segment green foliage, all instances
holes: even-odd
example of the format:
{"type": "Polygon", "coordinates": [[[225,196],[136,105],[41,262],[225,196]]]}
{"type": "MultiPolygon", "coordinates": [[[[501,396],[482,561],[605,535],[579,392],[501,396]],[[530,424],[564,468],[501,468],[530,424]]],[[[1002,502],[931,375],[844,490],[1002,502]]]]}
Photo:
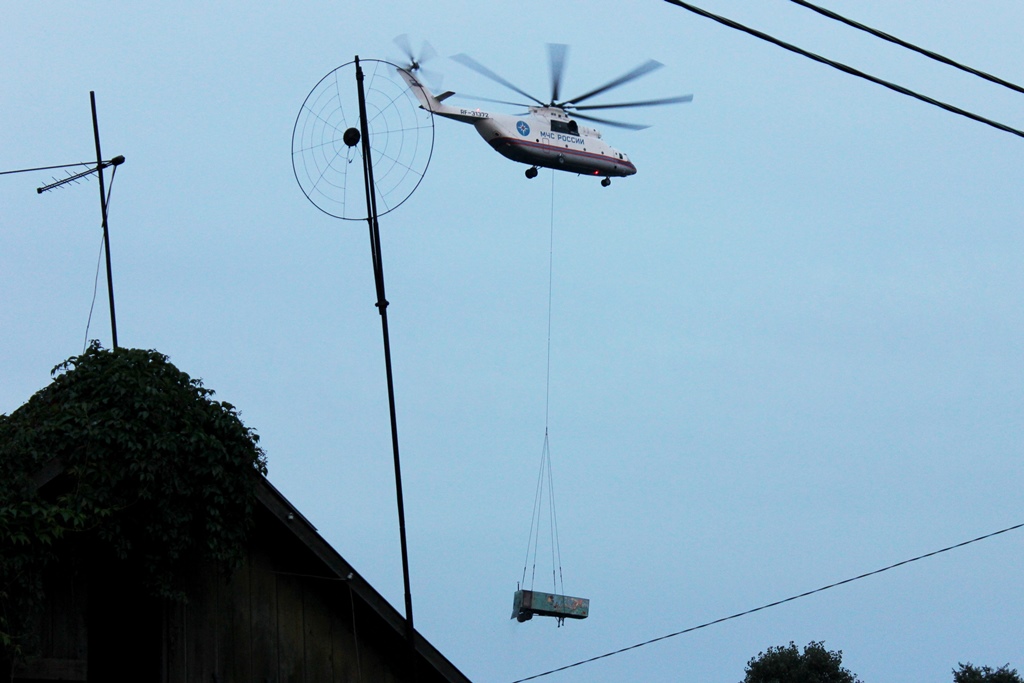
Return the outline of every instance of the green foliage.
{"type": "Polygon", "coordinates": [[[266,460],[256,433],[243,425],[234,406],[211,399],[214,392],[176,368],[158,352],[132,349],[103,350],[95,341],[86,352],[53,368],[54,381],[9,416],[0,415],[0,650],[18,651],[31,611],[42,599],[41,572],[53,558],[55,542],[72,536],[96,555],[126,561],[154,596],[184,600],[183,580],[188,569],[211,560],[229,571],[241,562],[255,504],[257,474],[266,474],[266,460]],[[63,473],[61,483],[41,490],[32,475],[53,464],[63,473]]]}
{"type": "Polygon", "coordinates": [[[842,666],[842,651],[828,651],[822,642],[809,642],[802,654],[792,640],[789,645],[771,647],[765,652],[761,652],[747,663],[746,675],[742,683],[860,683],[860,679],[842,666]]]}
{"type": "Polygon", "coordinates": [[[988,666],[977,667],[970,663],[964,664],[959,662],[959,669],[953,669],[953,677],[954,683],[1024,683],[1024,679],[1022,679],[1015,669],[1010,669],[1009,663],[995,670],[988,666]]]}

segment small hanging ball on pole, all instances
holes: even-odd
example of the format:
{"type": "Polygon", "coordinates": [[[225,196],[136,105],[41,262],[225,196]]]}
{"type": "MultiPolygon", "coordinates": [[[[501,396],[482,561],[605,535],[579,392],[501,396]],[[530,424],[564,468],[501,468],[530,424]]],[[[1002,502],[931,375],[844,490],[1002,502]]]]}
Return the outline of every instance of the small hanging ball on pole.
{"type": "Polygon", "coordinates": [[[377,218],[402,205],[420,184],[432,154],[434,138],[433,113],[420,107],[415,93],[401,75],[399,67],[385,61],[356,59],[328,73],[311,90],[299,111],[292,133],[292,167],[300,189],[318,209],[335,218],[363,222],[369,219],[369,210],[362,201],[367,180],[360,163],[354,163],[362,154],[362,147],[372,141],[375,147],[366,154],[373,157],[374,175],[387,181],[374,189],[381,201],[377,218]],[[368,111],[374,112],[372,124],[359,114],[359,88],[341,86],[345,82],[357,87],[360,74],[371,81],[373,87],[363,94],[368,111]]]}

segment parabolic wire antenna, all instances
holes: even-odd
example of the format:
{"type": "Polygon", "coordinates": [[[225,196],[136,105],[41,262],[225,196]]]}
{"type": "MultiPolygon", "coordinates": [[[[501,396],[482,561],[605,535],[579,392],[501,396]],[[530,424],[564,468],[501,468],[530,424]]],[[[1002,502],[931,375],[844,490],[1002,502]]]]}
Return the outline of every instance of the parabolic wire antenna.
{"type": "Polygon", "coordinates": [[[292,161],[296,179],[307,198],[324,213],[345,220],[366,220],[369,232],[378,310],[381,318],[389,407],[406,609],[406,632],[411,664],[415,667],[415,639],[395,401],[379,223],[378,218],[400,206],[417,188],[429,163],[433,145],[433,123],[431,114],[421,109],[393,63],[356,59],[330,72],[309,93],[298,114],[292,138],[292,161]]]}
{"type": "Polygon", "coordinates": [[[366,122],[369,133],[377,216],[384,215],[398,207],[416,190],[424,175],[432,154],[434,135],[433,116],[420,107],[409,86],[398,76],[398,65],[378,60],[357,60],[343,65],[328,73],[309,93],[298,114],[292,136],[292,165],[299,186],[310,201],[324,213],[346,220],[364,220],[368,218],[358,95],[355,85],[357,68],[361,66],[364,76],[366,122]]]}

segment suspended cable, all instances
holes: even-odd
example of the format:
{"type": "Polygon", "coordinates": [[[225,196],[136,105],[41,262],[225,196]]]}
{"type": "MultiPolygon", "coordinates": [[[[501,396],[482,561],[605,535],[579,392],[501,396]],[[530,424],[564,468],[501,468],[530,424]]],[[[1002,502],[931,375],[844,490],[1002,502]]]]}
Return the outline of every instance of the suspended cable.
{"type": "Polygon", "coordinates": [[[864,79],[890,89],[901,94],[911,97],[953,113],[990,126],[999,130],[1024,138],[1024,131],[1019,130],[952,105],[931,98],[894,83],[889,82],[866,73],[849,66],[821,56],[729,19],[712,13],[680,0],[664,0],[668,3],[766,41],[795,53],[844,72],[864,79]]]}
{"type": "MultiPolygon", "coordinates": [[[[98,289],[98,282],[105,242],[101,232],[101,240],[94,280],[94,287],[89,310],[85,332],[85,338],[83,344],[83,355],[88,347],[89,339],[89,332],[91,325],[91,321],[94,310],[98,289]]],[[[107,188],[106,205],[109,211],[111,193],[117,167],[115,166],[111,176],[110,186],[107,188]]]]}
{"type": "Polygon", "coordinates": [[[526,587],[526,575],[532,556],[533,564],[529,586],[532,591],[535,582],[537,554],[539,544],[541,520],[546,494],[549,524],[548,529],[551,557],[553,593],[563,592],[560,546],[558,534],[552,467],[550,454],[549,423],[551,361],[551,345],[553,286],[553,254],[555,175],[552,171],[549,240],[549,270],[546,357],[544,438],[531,519],[530,536],[523,570],[522,587],[526,587]]]}
{"type": "Polygon", "coordinates": [[[362,683],[362,678],[359,642],[356,620],[354,594],[351,582],[346,581],[349,595],[353,640],[353,645],[355,653],[356,668],[357,674],[357,682],[362,683]]]}
{"type": "Polygon", "coordinates": [[[88,348],[89,340],[89,333],[98,290],[98,281],[102,262],[103,250],[103,240],[101,234],[100,247],[98,253],[95,276],[94,277],[94,286],[88,315],[83,344],[83,355],[88,348]]]}
{"type": "Polygon", "coordinates": [[[95,162],[80,162],[76,163],[50,166],[4,171],[0,171],[0,175],[14,174],[21,173],[68,168],[82,166],[96,166],[95,162]]]}
{"type": "Polygon", "coordinates": [[[549,528],[551,539],[550,537],[552,568],[552,577],[553,593],[564,593],[564,583],[562,579],[562,570],[560,552],[560,540],[558,534],[558,528],[553,479],[553,472],[551,464],[550,449],[548,446],[547,469],[549,512],[551,523],[549,528]]]}
{"type": "Polygon", "coordinates": [[[1024,94],[1024,88],[1008,81],[957,62],[942,55],[915,45],[889,34],[842,16],[832,11],[803,0],[792,0],[790,1],[812,10],[824,16],[870,34],[874,36],[918,53],[941,63],[961,70],[991,82],[1024,94]]]}
{"type": "Polygon", "coordinates": [[[549,272],[547,334],[547,345],[545,405],[545,432],[547,432],[549,416],[550,392],[551,339],[552,321],[553,279],[553,245],[554,221],[555,176],[552,172],[551,177],[550,224],[549,231],[549,272]]]}
{"type": "Polygon", "coordinates": [[[872,571],[764,605],[655,638],[541,673],[514,681],[512,683],[521,683],[613,656],[658,642],[745,616],[790,602],[891,570],[917,561],[931,557],[1012,531],[1024,528],[1024,523],[1016,525],[909,559],[872,571]]]}
{"type": "Polygon", "coordinates": [[[540,467],[535,488],[535,496],[533,504],[530,531],[521,584],[522,588],[526,586],[526,575],[530,562],[530,558],[533,557],[533,569],[530,582],[531,589],[535,582],[537,546],[539,541],[540,512],[543,492],[544,474],[544,466],[547,460],[549,446],[547,428],[545,434],[540,467]]]}
{"type": "Polygon", "coordinates": [[[549,423],[551,348],[551,340],[553,300],[553,250],[555,202],[555,172],[551,171],[551,192],[549,226],[549,274],[548,309],[547,354],[545,424],[545,446],[547,473],[551,543],[553,591],[557,593],[564,593],[564,586],[560,586],[562,572],[553,479],[548,431],[549,423]],[[555,576],[556,565],[558,573],[557,580],[555,576]]]}

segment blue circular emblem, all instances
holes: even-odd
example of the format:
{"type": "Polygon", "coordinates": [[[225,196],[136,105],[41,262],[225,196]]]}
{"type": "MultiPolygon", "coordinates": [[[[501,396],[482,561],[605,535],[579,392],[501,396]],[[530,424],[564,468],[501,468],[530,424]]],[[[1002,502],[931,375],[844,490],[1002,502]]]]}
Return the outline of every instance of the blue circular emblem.
{"type": "Polygon", "coordinates": [[[530,133],[530,128],[528,124],[524,121],[521,120],[517,122],[516,127],[520,135],[524,136],[528,136],[530,133]]]}

